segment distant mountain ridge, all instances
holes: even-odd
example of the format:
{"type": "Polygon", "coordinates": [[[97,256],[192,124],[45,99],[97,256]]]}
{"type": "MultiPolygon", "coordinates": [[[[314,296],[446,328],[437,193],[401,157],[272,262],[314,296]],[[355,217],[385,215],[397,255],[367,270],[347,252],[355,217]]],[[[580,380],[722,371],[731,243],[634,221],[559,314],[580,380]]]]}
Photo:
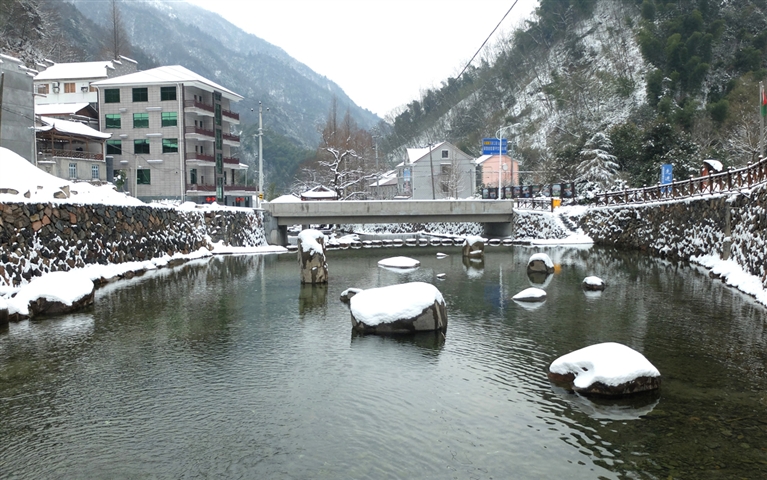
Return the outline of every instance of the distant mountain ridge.
{"type": "MultiPolygon", "coordinates": [[[[183,2],[153,1],[118,2],[130,43],[155,59],[157,64],[164,65],[180,64],[246,97],[236,106],[244,123],[257,123],[258,101],[270,109],[263,121],[273,130],[295,140],[301,146],[315,148],[320,138],[316,126],[324,121],[334,96],[342,108],[349,108],[352,117],[362,128],[370,128],[381,120],[374,114],[356,105],[337,84],[289,56],[284,50],[240,29],[217,14],[183,2]]],[[[107,23],[109,2],[95,2],[84,0],[69,0],[85,17],[104,27],[107,23]]],[[[147,67],[139,64],[140,70],[147,67]]]]}

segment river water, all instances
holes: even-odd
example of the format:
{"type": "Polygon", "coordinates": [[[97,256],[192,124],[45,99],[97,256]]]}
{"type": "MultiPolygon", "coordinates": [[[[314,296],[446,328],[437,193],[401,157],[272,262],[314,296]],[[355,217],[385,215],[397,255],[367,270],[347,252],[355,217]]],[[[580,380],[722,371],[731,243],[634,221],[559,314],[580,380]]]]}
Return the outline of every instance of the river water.
{"type": "Polygon", "coordinates": [[[543,281],[549,299],[535,308],[513,302],[511,296],[532,284],[524,267],[536,248],[489,246],[484,262],[465,265],[456,247],[343,250],[329,252],[330,285],[324,287],[300,286],[296,255],[217,257],[151,273],[99,289],[93,309],[78,314],[12,324],[0,334],[0,478],[138,478],[391,479],[685,478],[696,479],[765,478],[767,467],[767,339],[765,309],[750,298],[711,279],[701,270],[632,253],[601,249],[545,248],[557,265],[557,273],[543,281]],[[544,373],[549,363],[567,352],[602,341],[621,342],[643,353],[663,374],[661,393],[624,401],[596,402],[552,388],[544,373]],[[338,299],[346,287],[367,288],[420,280],[437,285],[446,299],[449,321],[447,336],[381,337],[352,335],[349,308],[338,299]],[[423,264],[407,274],[377,267],[378,259],[398,255],[412,256],[423,264]],[[586,294],[579,285],[587,275],[598,275],[609,285],[602,294],[586,294]],[[438,250],[450,255],[438,260],[438,250]]]}

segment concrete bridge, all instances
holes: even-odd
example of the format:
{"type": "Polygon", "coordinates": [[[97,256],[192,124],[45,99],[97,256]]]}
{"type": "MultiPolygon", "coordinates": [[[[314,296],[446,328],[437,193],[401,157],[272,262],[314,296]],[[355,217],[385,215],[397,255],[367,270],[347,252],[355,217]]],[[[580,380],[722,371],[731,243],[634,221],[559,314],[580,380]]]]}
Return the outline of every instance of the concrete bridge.
{"type": "Polygon", "coordinates": [[[513,210],[513,201],[503,200],[375,200],[373,201],[324,201],[264,203],[264,226],[267,240],[270,244],[287,245],[287,227],[293,225],[326,224],[355,224],[416,223],[451,222],[483,223],[486,237],[504,237],[512,234],[513,210]]]}

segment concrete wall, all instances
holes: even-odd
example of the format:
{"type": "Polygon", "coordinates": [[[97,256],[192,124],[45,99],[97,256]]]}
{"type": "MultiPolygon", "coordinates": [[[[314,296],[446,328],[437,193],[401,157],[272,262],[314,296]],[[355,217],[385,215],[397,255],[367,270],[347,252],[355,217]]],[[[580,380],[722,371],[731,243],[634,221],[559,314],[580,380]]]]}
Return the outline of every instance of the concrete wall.
{"type": "Polygon", "coordinates": [[[34,101],[33,96],[33,77],[25,71],[18,67],[23,65],[20,61],[4,55],[0,55],[0,70],[4,75],[2,98],[2,115],[0,133],[0,145],[13,151],[32,163],[35,163],[34,101]]]}
{"type": "Polygon", "coordinates": [[[219,241],[236,246],[265,246],[261,215],[250,210],[226,211],[184,211],[146,206],[134,207],[93,205],[13,203],[0,205],[0,286],[17,286],[47,272],[67,270],[91,264],[119,263],[144,260],[179,253],[189,253],[219,241]]]}

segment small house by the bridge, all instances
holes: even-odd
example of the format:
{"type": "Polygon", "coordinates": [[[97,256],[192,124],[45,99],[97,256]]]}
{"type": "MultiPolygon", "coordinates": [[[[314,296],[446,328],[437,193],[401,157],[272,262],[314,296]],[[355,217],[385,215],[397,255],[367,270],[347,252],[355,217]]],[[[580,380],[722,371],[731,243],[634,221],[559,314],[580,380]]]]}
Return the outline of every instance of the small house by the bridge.
{"type": "Polygon", "coordinates": [[[519,185],[519,165],[517,161],[506,155],[483,155],[475,160],[478,170],[478,183],[484,186],[497,188],[499,185],[499,173],[500,175],[500,187],[506,187],[519,185]]]}
{"type": "Polygon", "coordinates": [[[398,183],[397,170],[395,169],[382,174],[377,180],[369,185],[372,199],[394,199],[398,194],[398,183]]]}
{"type": "Polygon", "coordinates": [[[398,196],[418,200],[456,198],[467,198],[473,196],[475,189],[475,167],[473,159],[454,145],[448,142],[442,142],[428,147],[407,149],[407,158],[396,167],[397,174],[398,196]]]}
{"type": "Polygon", "coordinates": [[[321,201],[338,200],[338,195],[335,190],[329,188],[322,185],[319,185],[300,194],[301,201],[321,201]]]}

